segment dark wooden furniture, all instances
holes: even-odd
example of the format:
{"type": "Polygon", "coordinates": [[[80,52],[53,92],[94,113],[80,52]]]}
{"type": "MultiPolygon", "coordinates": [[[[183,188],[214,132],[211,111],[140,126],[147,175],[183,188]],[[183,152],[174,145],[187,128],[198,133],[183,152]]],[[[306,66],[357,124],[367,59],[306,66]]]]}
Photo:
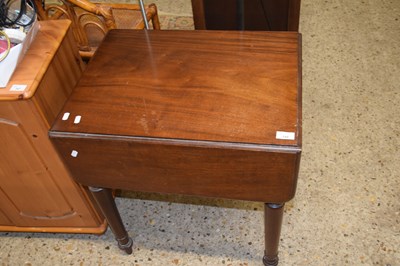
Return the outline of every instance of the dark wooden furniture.
{"type": "Polygon", "coordinates": [[[298,31],[299,23],[300,5],[301,0],[192,0],[192,6],[194,18],[195,29],[222,30],[257,30],[280,31],[298,31]]]}
{"type": "Polygon", "coordinates": [[[103,233],[107,227],[105,219],[88,198],[92,195],[73,180],[67,170],[48,137],[48,131],[80,78],[84,69],[84,65],[78,53],[71,28],[71,22],[67,20],[38,22],[40,27],[36,37],[5,88],[0,88],[0,231],[49,232],[78,233],[103,233]]]}
{"type": "Polygon", "coordinates": [[[130,254],[132,243],[123,226],[111,194],[111,189],[122,189],[149,192],[182,194],[265,202],[265,212],[266,248],[264,260],[265,265],[276,265],[283,204],[295,195],[301,148],[301,75],[300,34],[293,32],[182,31],[142,31],[114,30],[107,35],[51,130],[49,135],[78,183],[89,186],[117,238],[120,247],[130,254]],[[65,113],[71,116],[65,120],[65,113]]]}

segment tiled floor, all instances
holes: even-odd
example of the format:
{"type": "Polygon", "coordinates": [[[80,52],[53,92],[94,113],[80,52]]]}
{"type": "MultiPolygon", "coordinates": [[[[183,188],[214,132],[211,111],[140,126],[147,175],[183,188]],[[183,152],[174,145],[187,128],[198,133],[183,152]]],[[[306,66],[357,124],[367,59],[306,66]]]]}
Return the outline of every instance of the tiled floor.
{"type": "MultiPolygon", "coordinates": [[[[299,183],[296,197],[286,205],[280,250],[281,265],[400,265],[400,39],[400,0],[338,0],[334,1],[316,0],[302,0],[301,29],[303,36],[303,150],[299,183]]],[[[117,200],[119,206],[125,210],[123,218],[135,244],[134,254],[130,256],[123,255],[117,248],[110,230],[102,236],[80,235],[13,233],[0,233],[0,265],[226,265],[260,265],[263,251],[263,214],[259,203],[199,199],[184,197],[161,197],[154,195],[132,194],[124,193],[124,197],[117,200]]],[[[153,0],[159,5],[160,14],[187,16],[191,11],[189,0],[153,0]]]]}

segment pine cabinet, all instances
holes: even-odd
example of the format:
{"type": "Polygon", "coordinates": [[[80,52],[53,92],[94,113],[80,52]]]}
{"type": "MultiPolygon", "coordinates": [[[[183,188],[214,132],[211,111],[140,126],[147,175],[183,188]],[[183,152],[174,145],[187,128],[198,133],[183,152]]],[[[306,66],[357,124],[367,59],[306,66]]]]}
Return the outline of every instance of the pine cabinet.
{"type": "Polygon", "coordinates": [[[68,98],[84,70],[84,65],[79,56],[70,27],[70,22],[66,20],[40,22],[40,28],[35,39],[24,58],[14,73],[6,88],[0,88],[0,231],[21,231],[83,233],[102,233],[107,228],[103,218],[91,203],[89,196],[85,189],[73,181],[59,156],[48,138],[48,131],[62,107],[68,98]]]}

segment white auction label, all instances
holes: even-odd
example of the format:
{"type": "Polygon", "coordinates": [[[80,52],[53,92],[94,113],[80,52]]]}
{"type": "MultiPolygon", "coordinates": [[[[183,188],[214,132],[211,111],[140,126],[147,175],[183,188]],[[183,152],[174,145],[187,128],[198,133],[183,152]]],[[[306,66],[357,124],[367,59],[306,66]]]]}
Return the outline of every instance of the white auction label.
{"type": "Polygon", "coordinates": [[[295,133],[293,132],[287,132],[281,131],[277,131],[276,134],[276,139],[289,140],[295,140],[295,133]]]}
{"type": "Polygon", "coordinates": [[[65,120],[63,121],[67,120],[68,120],[68,119],[70,115],[70,114],[71,113],[68,112],[64,113],[64,114],[62,118],[62,120],[65,120]]]}
{"type": "Polygon", "coordinates": [[[24,91],[26,89],[27,85],[19,85],[15,84],[10,87],[10,91],[24,91]]]}
{"type": "Polygon", "coordinates": [[[74,124],[79,124],[81,120],[81,116],[79,115],[77,116],[76,116],[74,120],[74,124]]]}

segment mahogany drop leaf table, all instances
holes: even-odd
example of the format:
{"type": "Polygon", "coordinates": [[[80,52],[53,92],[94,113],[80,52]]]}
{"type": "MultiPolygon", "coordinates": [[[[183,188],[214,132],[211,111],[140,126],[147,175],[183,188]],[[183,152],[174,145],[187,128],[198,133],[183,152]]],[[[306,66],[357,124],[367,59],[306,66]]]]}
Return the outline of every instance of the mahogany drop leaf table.
{"type": "Polygon", "coordinates": [[[284,203],[292,199],[295,193],[301,152],[301,55],[300,34],[293,32],[185,31],[152,31],[112,30],[105,38],[49,133],[51,138],[76,181],[83,185],[88,186],[114,233],[120,248],[128,253],[132,253],[132,241],[125,229],[112,195],[112,189],[190,195],[265,202],[265,236],[266,246],[263,261],[265,265],[278,265],[278,248],[284,203]]]}

